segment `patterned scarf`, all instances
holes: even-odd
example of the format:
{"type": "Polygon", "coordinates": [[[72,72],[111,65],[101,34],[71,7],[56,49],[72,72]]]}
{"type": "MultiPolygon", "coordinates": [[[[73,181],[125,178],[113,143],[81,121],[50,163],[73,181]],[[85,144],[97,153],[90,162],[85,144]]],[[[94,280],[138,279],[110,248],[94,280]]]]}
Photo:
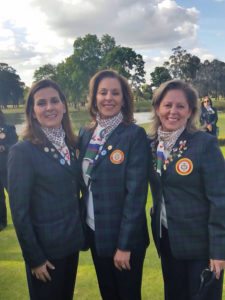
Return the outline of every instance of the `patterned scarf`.
{"type": "Polygon", "coordinates": [[[158,129],[157,133],[158,135],[158,144],[156,152],[157,158],[157,163],[156,170],[160,175],[161,177],[162,168],[164,163],[176,142],[179,137],[184,130],[185,128],[185,126],[183,126],[177,130],[176,131],[168,132],[163,131],[161,125],[158,129]]]}
{"type": "Polygon", "coordinates": [[[54,145],[59,152],[64,158],[69,165],[70,165],[70,153],[68,148],[65,142],[65,132],[61,125],[61,127],[59,128],[51,128],[43,127],[41,128],[44,133],[49,141],[54,145]]]}
{"type": "Polygon", "coordinates": [[[84,158],[85,161],[86,159],[89,163],[86,172],[86,176],[90,177],[91,172],[94,165],[94,163],[99,157],[99,155],[106,141],[115,128],[123,121],[123,116],[121,112],[120,112],[115,116],[111,118],[103,119],[102,120],[99,114],[97,114],[96,120],[98,125],[97,126],[93,134],[86,151],[84,158]]]}

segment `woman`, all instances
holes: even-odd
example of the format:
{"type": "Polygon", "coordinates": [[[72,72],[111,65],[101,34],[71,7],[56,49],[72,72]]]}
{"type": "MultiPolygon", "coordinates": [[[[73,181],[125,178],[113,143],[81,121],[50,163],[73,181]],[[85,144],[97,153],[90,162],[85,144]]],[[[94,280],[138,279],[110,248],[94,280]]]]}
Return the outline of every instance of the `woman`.
{"type": "Polygon", "coordinates": [[[15,128],[15,126],[6,124],[5,119],[5,117],[2,111],[0,109],[0,231],[4,229],[7,225],[7,214],[4,189],[8,190],[7,189],[7,164],[8,152],[10,147],[17,142],[17,136],[15,128]]]}
{"type": "Polygon", "coordinates": [[[217,109],[212,106],[212,100],[207,96],[205,96],[201,104],[201,109],[200,122],[207,132],[211,134],[216,136],[217,134],[217,126],[216,126],[218,119],[217,109]]]}
{"type": "Polygon", "coordinates": [[[96,271],[102,299],[109,300],[141,299],[141,286],[143,262],[149,241],[146,220],[145,208],[147,193],[147,141],[145,131],[133,123],[133,100],[131,90],[126,79],[113,70],[104,70],[97,73],[90,81],[89,94],[90,113],[94,124],[80,132],[80,158],[82,162],[83,177],[85,181],[87,192],[86,196],[87,214],[86,218],[88,239],[96,271]]]}
{"type": "Polygon", "coordinates": [[[69,118],[67,105],[65,97],[57,84],[50,80],[41,80],[33,85],[29,93],[26,105],[26,127],[23,137],[24,141],[18,143],[11,148],[9,155],[8,167],[9,177],[9,195],[13,221],[25,261],[30,296],[31,300],[56,299],[61,300],[72,299],[75,282],[78,260],[78,254],[83,245],[84,239],[79,207],[80,203],[78,192],[78,166],[75,154],[76,148],[76,139],[73,135],[69,118]]]}
{"type": "Polygon", "coordinates": [[[196,129],[195,122],[198,117],[198,100],[196,91],[188,84],[179,80],[173,80],[162,84],[154,93],[152,102],[153,108],[153,121],[151,131],[152,141],[151,146],[155,160],[156,178],[151,178],[154,205],[151,211],[152,219],[152,229],[157,249],[161,257],[165,295],[165,300],[192,300],[196,299],[209,300],[217,300],[222,299],[222,289],[223,273],[221,273],[225,266],[225,168],[224,159],[218,145],[216,138],[196,129]],[[217,280],[200,291],[200,285],[205,283],[203,277],[205,273],[204,269],[209,267],[215,274],[217,280]]]}

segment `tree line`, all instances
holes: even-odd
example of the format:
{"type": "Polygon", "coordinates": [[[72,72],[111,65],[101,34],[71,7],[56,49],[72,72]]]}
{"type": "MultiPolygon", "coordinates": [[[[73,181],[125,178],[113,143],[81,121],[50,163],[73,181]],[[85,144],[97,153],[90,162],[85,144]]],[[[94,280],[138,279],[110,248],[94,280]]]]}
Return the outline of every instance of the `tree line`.
{"type": "MultiPolygon", "coordinates": [[[[216,59],[211,61],[206,60],[202,63],[200,58],[189,53],[180,46],[172,49],[172,53],[168,60],[164,62],[162,66],[155,67],[154,71],[150,73],[150,79],[151,83],[146,83],[145,78],[146,72],[144,66],[145,64],[142,55],[138,54],[131,48],[117,45],[115,39],[106,33],[100,38],[92,34],[88,34],[83,37],[80,37],[75,40],[73,46],[73,54],[57,65],[50,64],[46,64],[35,70],[33,78],[35,81],[46,78],[52,79],[58,82],[64,91],[69,102],[75,106],[85,104],[87,98],[88,84],[90,79],[97,71],[110,68],[116,70],[128,79],[132,87],[136,101],[147,100],[151,101],[153,89],[157,87],[162,83],[170,79],[179,78],[192,83],[197,89],[201,97],[207,94],[214,98],[225,97],[225,63],[216,59]]],[[[22,102],[27,89],[16,71],[6,63],[0,63],[0,105],[6,108],[8,104],[18,105],[21,100],[22,102]]]]}

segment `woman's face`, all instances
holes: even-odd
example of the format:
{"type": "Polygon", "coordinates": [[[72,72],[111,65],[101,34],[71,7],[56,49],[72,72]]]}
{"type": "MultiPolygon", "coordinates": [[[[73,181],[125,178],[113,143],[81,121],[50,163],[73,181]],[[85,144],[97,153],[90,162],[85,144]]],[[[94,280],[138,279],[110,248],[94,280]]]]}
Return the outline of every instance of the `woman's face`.
{"type": "Polygon", "coordinates": [[[205,97],[204,96],[203,103],[204,107],[206,107],[210,106],[210,101],[208,97],[209,96],[205,97]]]}
{"type": "Polygon", "coordinates": [[[100,81],[100,82],[98,86],[96,97],[96,102],[98,111],[102,119],[103,118],[109,118],[114,116],[118,114],[121,110],[123,102],[123,97],[121,85],[118,79],[114,78],[105,78],[100,81]]]}
{"type": "Polygon", "coordinates": [[[63,114],[67,111],[64,104],[61,100],[59,94],[54,88],[50,87],[46,87],[37,91],[34,95],[34,99],[33,116],[39,122],[42,127],[53,128],[58,128],[62,125],[61,124],[63,118],[63,114]]]}
{"type": "Polygon", "coordinates": [[[165,95],[156,111],[158,117],[159,117],[162,127],[163,131],[173,131],[177,130],[183,126],[186,126],[187,122],[187,121],[191,115],[191,111],[185,95],[183,91],[174,89],[175,90],[169,90],[165,95]]]}

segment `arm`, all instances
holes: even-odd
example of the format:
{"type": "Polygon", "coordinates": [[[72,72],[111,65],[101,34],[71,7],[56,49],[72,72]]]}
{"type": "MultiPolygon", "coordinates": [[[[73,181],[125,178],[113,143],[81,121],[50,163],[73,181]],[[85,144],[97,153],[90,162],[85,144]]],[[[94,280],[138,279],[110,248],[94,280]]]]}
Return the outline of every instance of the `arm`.
{"type": "Polygon", "coordinates": [[[10,149],[8,160],[8,174],[9,194],[9,198],[11,209],[12,216],[15,228],[17,235],[23,254],[25,260],[31,268],[35,267],[40,266],[46,262],[47,260],[36,238],[32,223],[31,214],[32,189],[35,182],[35,176],[30,155],[30,153],[27,148],[17,144],[10,149]]]}
{"type": "MultiPolygon", "coordinates": [[[[124,206],[117,246],[118,249],[123,251],[128,252],[132,249],[133,241],[135,239],[139,236],[143,229],[145,225],[146,219],[145,208],[147,197],[147,191],[148,185],[147,180],[148,164],[148,146],[147,141],[146,134],[143,128],[137,128],[137,129],[130,142],[130,146],[129,153],[127,153],[128,157],[125,173],[126,178],[125,187],[126,190],[124,206]]],[[[125,260],[126,265],[129,257],[129,253],[127,253],[125,260]]]]}

